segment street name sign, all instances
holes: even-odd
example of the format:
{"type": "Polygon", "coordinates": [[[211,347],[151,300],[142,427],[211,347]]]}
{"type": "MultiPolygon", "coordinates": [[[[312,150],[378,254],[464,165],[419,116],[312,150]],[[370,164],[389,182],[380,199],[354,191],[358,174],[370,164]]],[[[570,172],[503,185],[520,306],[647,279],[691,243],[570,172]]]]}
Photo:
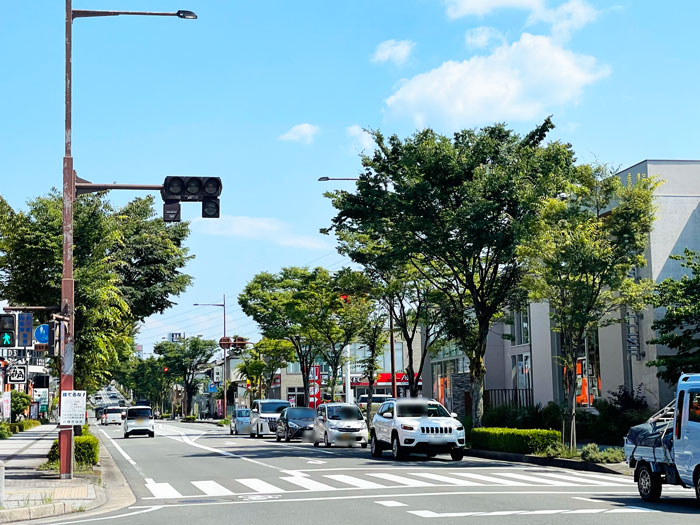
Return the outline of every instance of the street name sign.
{"type": "Polygon", "coordinates": [[[73,390],[71,391],[65,391],[61,392],[60,414],[60,425],[65,425],[72,426],[85,424],[86,408],[86,391],[73,390]]]}
{"type": "Polygon", "coordinates": [[[9,384],[22,384],[26,383],[27,379],[27,366],[21,365],[15,365],[10,368],[7,374],[9,384]]]}

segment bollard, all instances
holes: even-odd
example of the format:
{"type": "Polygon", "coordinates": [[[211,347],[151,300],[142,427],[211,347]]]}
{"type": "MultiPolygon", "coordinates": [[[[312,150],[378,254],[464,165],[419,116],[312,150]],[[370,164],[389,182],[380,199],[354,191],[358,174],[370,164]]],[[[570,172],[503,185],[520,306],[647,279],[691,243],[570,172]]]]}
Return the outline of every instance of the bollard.
{"type": "Polygon", "coordinates": [[[5,485],[5,463],[2,461],[0,461],[0,507],[4,507],[5,485]]]}

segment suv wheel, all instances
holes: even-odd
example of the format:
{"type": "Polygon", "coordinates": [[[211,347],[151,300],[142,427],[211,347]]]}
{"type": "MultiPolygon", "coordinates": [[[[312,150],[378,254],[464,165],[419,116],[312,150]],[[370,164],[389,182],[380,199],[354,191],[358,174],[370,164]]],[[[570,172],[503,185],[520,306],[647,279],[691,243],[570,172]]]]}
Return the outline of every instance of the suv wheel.
{"type": "Polygon", "coordinates": [[[456,461],[460,461],[463,459],[464,455],[464,450],[460,448],[454,448],[450,453],[452,460],[456,461]]]}
{"type": "Polygon", "coordinates": [[[372,432],[370,440],[370,448],[371,454],[372,456],[377,458],[382,456],[382,450],[379,444],[375,434],[376,433],[372,432]]]}
{"type": "Polygon", "coordinates": [[[661,494],[662,488],[661,480],[659,474],[652,472],[650,467],[646,464],[639,465],[638,474],[638,490],[641,497],[644,501],[654,502],[659,500],[661,494]]]}
{"type": "Polygon", "coordinates": [[[404,449],[399,442],[399,438],[396,433],[392,438],[392,457],[396,460],[401,460],[405,458],[406,454],[404,449]]]}
{"type": "Polygon", "coordinates": [[[126,432],[125,432],[123,437],[126,439],[129,438],[129,434],[126,432]]]}

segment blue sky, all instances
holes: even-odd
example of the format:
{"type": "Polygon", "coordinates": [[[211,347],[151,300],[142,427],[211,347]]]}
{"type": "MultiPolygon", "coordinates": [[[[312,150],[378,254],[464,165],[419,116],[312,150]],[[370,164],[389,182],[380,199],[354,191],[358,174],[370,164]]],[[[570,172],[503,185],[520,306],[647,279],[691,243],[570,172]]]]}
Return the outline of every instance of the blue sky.
{"type": "MultiPolygon", "coordinates": [[[[335,270],[344,264],[331,239],[317,233],[328,224],[333,210],[321,192],[336,188],[351,188],[352,182],[316,182],[319,176],[354,177],[360,169],[359,152],[371,147],[362,127],[405,136],[427,125],[445,134],[502,120],[524,133],[551,114],[557,127],[550,138],[572,143],[580,162],[600,161],[622,168],[646,158],[697,158],[696,123],[700,121],[697,19],[700,3],[680,0],[662,8],[657,1],[463,0],[242,1],[206,0],[74,0],[74,9],[163,10],[192,9],[200,16],[197,21],[149,17],[113,17],[75,20],[73,31],[73,154],[78,175],[94,182],[160,183],[166,175],[209,175],[223,178],[222,219],[202,221],[198,205],[183,205],[183,218],[194,220],[189,245],[196,258],[186,269],[196,280],[174,309],[148,320],[137,340],[148,350],[171,330],[214,338],[222,336],[222,310],[215,307],[192,307],[193,303],[219,302],[227,294],[228,331],[257,339],[256,325],[239,311],[235,298],[250,278],[261,270],[276,271],[287,265],[322,265],[335,270]]],[[[4,103],[0,115],[0,193],[14,208],[60,184],[63,135],[64,2],[60,0],[36,0],[4,4],[0,32],[3,60],[0,94],[4,103]]],[[[121,191],[110,196],[117,205],[137,194],[121,191]]]]}

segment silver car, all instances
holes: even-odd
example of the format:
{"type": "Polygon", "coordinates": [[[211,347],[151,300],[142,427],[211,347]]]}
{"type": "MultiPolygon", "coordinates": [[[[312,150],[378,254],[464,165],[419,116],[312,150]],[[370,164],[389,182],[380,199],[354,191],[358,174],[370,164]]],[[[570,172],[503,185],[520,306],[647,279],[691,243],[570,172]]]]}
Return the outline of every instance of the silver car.
{"type": "Polygon", "coordinates": [[[359,443],[365,449],[368,444],[368,429],[362,413],[356,404],[344,403],[327,403],[319,406],[316,413],[316,418],[314,422],[313,435],[314,446],[318,446],[322,441],[326,447],[334,445],[352,446],[359,443]]]}
{"type": "Polygon", "coordinates": [[[236,408],[234,413],[230,421],[230,434],[233,435],[245,434],[249,433],[250,429],[250,409],[246,408],[236,408]]]}

